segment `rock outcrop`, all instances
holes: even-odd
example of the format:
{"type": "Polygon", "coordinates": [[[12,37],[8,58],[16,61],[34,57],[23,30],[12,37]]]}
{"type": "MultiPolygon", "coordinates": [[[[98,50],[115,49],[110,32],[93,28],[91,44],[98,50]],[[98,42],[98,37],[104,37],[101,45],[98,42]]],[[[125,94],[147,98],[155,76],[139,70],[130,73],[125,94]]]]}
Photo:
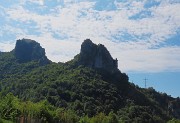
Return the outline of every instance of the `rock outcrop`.
{"type": "Polygon", "coordinates": [[[118,68],[118,63],[117,59],[113,59],[109,52],[104,45],[100,44],[97,45],[93,43],[90,39],[86,39],[86,41],[85,39],[81,46],[81,51],[79,57],[79,65],[84,65],[84,66],[98,69],[102,69],[111,73],[113,73],[119,71],[118,68]]]}
{"type": "Polygon", "coordinates": [[[168,109],[169,113],[173,115],[175,118],[180,119],[180,99],[178,98],[175,99],[177,100],[170,101],[168,104],[168,109]]]}
{"type": "Polygon", "coordinates": [[[49,61],[45,54],[45,49],[40,46],[40,44],[33,40],[29,39],[23,39],[21,40],[17,40],[16,45],[14,50],[14,54],[18,61],[18,62],[23,63],[31,61],[37,61],[42,65],[44,65],[50,63],[50,59],[49,61]]]}

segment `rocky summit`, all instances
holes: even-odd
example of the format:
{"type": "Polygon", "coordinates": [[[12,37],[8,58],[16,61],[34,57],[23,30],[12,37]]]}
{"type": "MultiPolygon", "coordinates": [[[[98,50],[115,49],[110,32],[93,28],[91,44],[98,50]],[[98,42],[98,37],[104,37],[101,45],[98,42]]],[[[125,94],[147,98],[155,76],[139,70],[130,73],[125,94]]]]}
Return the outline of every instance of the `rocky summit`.
{"type": "Polygon", "coordinates": [[[20,40],[17,40],[16,45],[14,51],[15,57],[17,58],[18,62],[23,63],[31,61],[37,61],[41,64],[43,65],[46,64],[50,63],[50,60],[48,60],[45,54],[45,49],[40,46],[40,44],[33,40],[29,39],[24,39],[20,40]]]}
{"type": "Polygon", "coordinates": [[[117,59],[113,59],[109,52],[104,45],[100,44],[97,45],[93,43],[90,39],[86,39],[86,41],[85,39],[81,46],[81,50],[79,58],[79,65],[84,65],[84,66],[98,69],[102,69],[111,73],[113,73],[119,71],[118,68],[118,61],[117,59]]]}
{"type": "Polygon", "coordinates": [[[4,52],[0,53],[0,123],[4,121],[15,122],[19,123],[26,120],[41,123],[94,123],[130,123],[163,123],[180,122],[180,98],[174,98],[164,93],[160,93],[151,87],[152,88],[141,88],[129,82],[128,77],[125,73],[121,73],[118,69],[117,59],[113,59],[111,55],[104,45],[100,44],[96,45],[89,39],[84,40],[81,46],[81,50],[79,54],[75,56],[72,60],[65,63],[53,63],[48,60],[45,54],[45,50],[38,43],[33,40],[27,39],[17,40],[17,42],[14,50],[10,52],[4,52]]]}

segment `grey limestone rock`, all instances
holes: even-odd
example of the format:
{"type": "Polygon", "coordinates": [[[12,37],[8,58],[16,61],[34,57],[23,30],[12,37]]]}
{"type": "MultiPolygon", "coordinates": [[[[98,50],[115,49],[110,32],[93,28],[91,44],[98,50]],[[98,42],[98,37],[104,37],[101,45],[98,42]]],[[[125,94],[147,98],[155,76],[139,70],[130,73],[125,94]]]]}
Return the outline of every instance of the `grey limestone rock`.
{"type": "Polygon", "coordinates": [[[40,46],[40,44],[33,40],[29,39],[23,39],[21,40],[17,40],[16,45],[14,51],[15,57],[17,58],[18,62],[23,63],[31,61],[37,61],[41,64],[44,65],[50,63],[50,59],[49,61],[45,54],[45,49],[40,46]]]}
{"type": "Polygon", "coordinates": [[[108,71],[112,73],[113,72],[119,71],[118,68],[118,63],[117,59],[113,59],[111,55],[104,45],[100,44],[97,45],[93,43],[90,39],[86,39],[86,41],[85,39],[81,46],[81,50],[79,58],[79,65],[82,65],[93,68],[102,69],[108,71]]]}

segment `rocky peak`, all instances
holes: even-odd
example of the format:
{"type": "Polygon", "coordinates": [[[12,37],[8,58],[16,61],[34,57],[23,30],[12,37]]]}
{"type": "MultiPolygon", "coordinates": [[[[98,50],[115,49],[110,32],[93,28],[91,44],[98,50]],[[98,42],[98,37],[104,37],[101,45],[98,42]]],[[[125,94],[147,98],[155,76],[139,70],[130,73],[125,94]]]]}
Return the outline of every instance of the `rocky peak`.
{"type": "Polygon", "coordinates": [[[15,57],[17,58],[18,62],[22,63],[32,61],[37,61],[41,64],[43,65],[46,64],[50,63],[50,60],[48,60],[45,54],[45,49],[41,47],[39,43],[33,40],[29,39],[24,39],[20,40],[17,40],[16,45],[14,51],[15,57]]]}
{"type": "Polygon", "coordinates": [[[86,39],[86,41],[85,39],[81,46],[81,50],[79,58],[79,64],[82,65],[93,68],[102,69],[112,73],[113,72],[119,71],[118,68],[118,63],[117,59],[113,59],[111,55],[104,45],[100,44],[97,45],[93,43],[90,39],[86,39]]]}

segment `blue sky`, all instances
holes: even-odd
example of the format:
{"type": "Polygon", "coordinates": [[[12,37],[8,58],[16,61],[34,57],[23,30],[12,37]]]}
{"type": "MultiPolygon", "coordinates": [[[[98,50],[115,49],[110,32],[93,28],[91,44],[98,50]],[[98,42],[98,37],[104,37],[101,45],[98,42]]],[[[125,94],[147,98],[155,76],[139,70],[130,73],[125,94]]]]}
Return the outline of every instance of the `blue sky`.
{"type": "Polygon", "coordinates": [[[80,48],[81,44],[86,38],[90,38],[96,44],[101,43],[106,46],[114,58],[118,58],[119,68],[122,72],[126,72],[129,76],[130,80],[142,87],[144,87],[143,79],[148,77],[147,87],[152,87],[161,92],[166,92],[167,94],[175,97],[180,96],[180,15],[179,13],[180,9],[180,0],[128,0],[130,1],[122,0],[5,0],[0,0],[0,24],[1,28],[0,33],[0,51],[11,51],[14,47],[17,39],[28,38],[38,41],[46,49],[46,53],[49,59],[56,62],[60,61],[65,62],[73,58],[76,54],[80,52],[80,48]]]}

